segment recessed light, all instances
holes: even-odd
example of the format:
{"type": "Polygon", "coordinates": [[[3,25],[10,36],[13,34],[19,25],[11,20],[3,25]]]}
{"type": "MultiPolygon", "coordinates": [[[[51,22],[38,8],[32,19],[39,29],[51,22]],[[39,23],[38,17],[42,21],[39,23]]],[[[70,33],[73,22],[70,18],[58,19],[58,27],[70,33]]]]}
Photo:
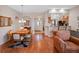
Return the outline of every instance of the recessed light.
{"type": "Polygon", "coordinates": [[[51,12],[55,13],[56,11],[55,7],[54,9],[51,10],[51,12]]]}
{"type": "Polygon", "coordinates": [[[49,13],[56,13],[57,12],[55,8],[54,8],[50,10],[49,9],[49,13]]]}
{"type": "Polygon", "coordinates": [[[65,11],[62,7],[59,11],[60,13],[64,13],[65,11]]]}

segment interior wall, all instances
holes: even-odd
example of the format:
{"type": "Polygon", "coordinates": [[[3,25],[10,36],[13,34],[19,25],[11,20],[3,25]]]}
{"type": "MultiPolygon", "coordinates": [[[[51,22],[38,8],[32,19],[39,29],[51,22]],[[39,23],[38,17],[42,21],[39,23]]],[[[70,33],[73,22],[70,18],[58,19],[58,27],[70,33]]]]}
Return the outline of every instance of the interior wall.
{"type": "MultiPolygon", "coordinates": [[[[8,41],[7,36],[7,32],[12,29],[14,29],[15,25],[14,24],[15,20],[16,22],[15,16],[19,16],[19,13],[18,13],[14,10],[5,5],[0,5],[0,16],[4,16],[11,17],[13,22],[12,26],[2,27],[0,27],[0,45],[8,41]]],[[[18,26],[19,25],[16,26],[17,28],[18,26]]]]}
{"type": "Polygon", "coordinates": [[[44,20],[45,18],[44,23],[44,31],[45,35],[48,35],[49,33],[48,25],[49,27],[48,20],[48,13],[45,13],[45,14],[44,18],[45,16],[44,20]]]}
{"type": "Polygon", "coordinates": [[[71,29],[76,31],[78,28],[78,24],[77,17],[79,17],[79,6],[75,6],[77,7],[72,8],[69,13],[69,26],[71,26],[71,29]]]}

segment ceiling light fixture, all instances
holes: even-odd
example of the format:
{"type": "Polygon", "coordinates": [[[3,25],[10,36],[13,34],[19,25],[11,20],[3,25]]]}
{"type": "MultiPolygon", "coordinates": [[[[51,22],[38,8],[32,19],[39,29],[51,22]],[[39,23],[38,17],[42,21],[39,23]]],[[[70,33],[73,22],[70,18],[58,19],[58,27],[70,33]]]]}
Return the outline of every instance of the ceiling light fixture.
{"type": "Polygon", "coordinates": [[[20,22],[18,23],[25,23],[26,22],[23,18],[23,5],[21,5],[21,7],[22,11],[21,9],[22,15],[22,19],[18,21],[20,22]]]}
{"type": "Polygon", "coordinates": [[[52,13],[55,13],[56,11],[55,7],[54,9],[51,10],[52,13]]]}
{"type": "Polygon", "coordinates": [[[49,13],[65,13],[65,9],[63,8],[58,8],[60,9],[54,8],[50,10],[49,9],[49,13]]]}
{"type": "Polygon", "coordinates": [[[56,8],[49,10],[49,13],[56,13],[57,12],[56,8]]]}
{"type": "Polygon", "coordinates": [[[64,13],[65,11],[62,7],[59,11],[60,13],[64,13]]]}

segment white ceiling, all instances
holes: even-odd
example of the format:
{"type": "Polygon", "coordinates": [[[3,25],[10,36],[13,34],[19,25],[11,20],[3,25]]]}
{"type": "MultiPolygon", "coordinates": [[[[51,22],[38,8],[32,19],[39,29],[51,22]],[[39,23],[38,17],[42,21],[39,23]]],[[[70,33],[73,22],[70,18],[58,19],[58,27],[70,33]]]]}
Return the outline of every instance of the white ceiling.
{"type": "MultiPolygon", "coordinates": [[[[24,5],[23,8],[23,12],[26,13],[42,13],[48,11],[50,9],[57,8],[61,8],[70,9],[76,6],[72,5],[24,5]]],[[[20,5],[8,5],[9,7],[21,13],[22,11],[22,6],[20,5]]]]}

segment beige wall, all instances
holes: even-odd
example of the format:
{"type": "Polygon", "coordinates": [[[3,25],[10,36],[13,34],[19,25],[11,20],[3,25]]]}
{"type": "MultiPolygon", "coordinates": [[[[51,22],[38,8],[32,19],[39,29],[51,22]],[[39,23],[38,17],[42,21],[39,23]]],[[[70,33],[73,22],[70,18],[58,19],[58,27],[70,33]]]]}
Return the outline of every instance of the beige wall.
{"type": "MultiPolygon", "coordinates": [[[[0,16],[4,16],[11,17],[13,21],[13,22],[12,26],[4,27],[0,27],[0,45],[8,41],[7,37],[7,33],[11,28],[12,30],[14,25],[15,27],[14,22],[15,20],[16,22],[15,17],[15,16],[19,16],[19,13],[18,13],[14,10],[10,8],[9,7],[4,5],[0,5],[0,16]]],[[[18,27],[18,26],[19,25],[15,26],[18,27]]]]}
{"type": "Polygon", "coordinates": [[[44,15],[44,13],[24,13],[25,16],[37,17],[41,16],[42,18],[44,15]]]}
{"type": "Polygon", "coordinates": [[[77,30],[78,28],[77,18],[79,15],[79,6],[75,6],[77,7],[72,8],[69,13],[69,25],[70,25],[72,30],[77,30]]]}

